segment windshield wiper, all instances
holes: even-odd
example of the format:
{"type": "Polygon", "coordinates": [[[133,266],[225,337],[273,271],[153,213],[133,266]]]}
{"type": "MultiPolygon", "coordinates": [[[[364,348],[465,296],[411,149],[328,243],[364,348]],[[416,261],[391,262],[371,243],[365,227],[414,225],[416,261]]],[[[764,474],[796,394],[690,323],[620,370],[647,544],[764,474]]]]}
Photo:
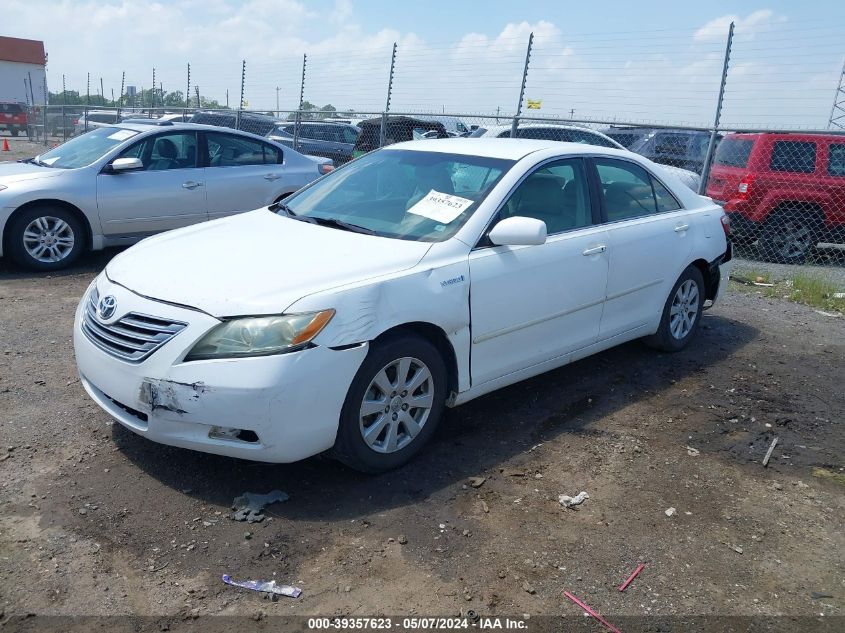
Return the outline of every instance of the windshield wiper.
{"type": "Polygon", "coordinates": [[[365,227],[333,218],[323,218],[313,217],[308,219],[314,220],[318,224],[322,226],[326,226],[352,232],[370,235],[377,235],[376,231],[365,227]]]}
{"type": "Polygon", "coordinates": [[[274,212],[281,211],[288,217],[297,220],[309,223],[316,224],[316,220],[310,217],[300,216],[293,211],[283,202],[279,201],[270,205],[268,209],[274,212]]]}

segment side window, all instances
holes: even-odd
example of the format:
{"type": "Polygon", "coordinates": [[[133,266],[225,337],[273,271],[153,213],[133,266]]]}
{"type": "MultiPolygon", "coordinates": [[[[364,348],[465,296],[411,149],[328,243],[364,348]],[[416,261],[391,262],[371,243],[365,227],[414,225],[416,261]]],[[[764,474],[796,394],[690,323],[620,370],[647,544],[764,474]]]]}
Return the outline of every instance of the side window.
{"type": "Polygon", "coordinates": [[[643,168],[630,162],[610,159],[596,159],[595,163],[599,178],[609,222],[621,221],[667,211],[680,210],[681,206],[671,193],[643,168]]]}
{"type": "Polygon", "coordinates": [[[829,147],[829,157],[828,174],[832,176],[845,176],[845,144],[831,144],[829,147]]]}
{"type": "Polygon", "coordinates": [[[283,164],[283,153],[280,149],[270,145],[264,144],[264,149],[265,153],[264,160],[265,164],[283,164]]]}
{"type": "Polygon", "coordinates": [[[343,127],[343,135],[344,139],[343,142],[353,144],[357,141],[358,135],[354,128],[348,127],[343,127]]]}
{"type": "Polygon", "coordinates": [[[672,156],[685,156],[687,152],[687,148],[690,137],[686,135],[672,134],[659,134],[655,140],[655,153],[672,156]]]}
{"type": "Polygon", "coordinates": [[[501,218],[517,216],[534,218],[544,221],[549,235],[573,229],[590,226],[593,222],[588,188],[583,159],[567,159],[551,163],[538,169],[526,178],[513,193],[500,213],[501,218]]]}
{"type": "Polygon", "coordinates": [[[589,144],[605,147],[611,147],[616,148],[616,145],[599,135],[584,131],[576,130],[572,130],[570,133],[573,142],[589,144]]]}
{"type": "Polygon", "coordinates": [[[788,141],[776,141],[773,145],[770,166],[771,171],[779,171],[801,173],[811,173],[815,172],[816,150],[816,144],[812,142],[788,141]]]}
{"type": "Polygon", "coordinates": [[[120,158],[140,158],[144,166],[144,171],[159,171],[197,167],[197,138],[194,132],[179,133],[156,135],[145,139],[129,147],[120,154],[120,158]]]}
{"type": "Polygon", "coordinates": [[[267,164],[275,164],[281,162],[280,152],[275,148],[260,141],[232,134],[209,132],[207,135],[209,167],[232,167],[267,164]]]}

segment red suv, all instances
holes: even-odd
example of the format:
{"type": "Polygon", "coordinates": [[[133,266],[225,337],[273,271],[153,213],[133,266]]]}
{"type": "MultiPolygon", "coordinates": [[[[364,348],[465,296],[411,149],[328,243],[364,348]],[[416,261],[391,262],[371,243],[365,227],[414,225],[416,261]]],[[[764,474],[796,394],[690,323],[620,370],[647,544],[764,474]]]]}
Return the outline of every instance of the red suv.
{"type": "Polygon", "coordinates": [[[722,140],[715,155],[706,190],[707,195],[723,206],[732,223],[732,237],[736,240],[755,241],[766,260],[783,263],[802,263],[820,242],[844,242],[845,238],[845,135],[794,134],[790,133],[761,133],[757,134],[730,134],[722,140]]]}
{"type": "Polygon", "coordinates": [[[7,129],[12,136],[17,136],[21,131],[26,132],[28,123],[26,107],[22,104],[10,102],[0,102],[0,130],[7,129]]]}

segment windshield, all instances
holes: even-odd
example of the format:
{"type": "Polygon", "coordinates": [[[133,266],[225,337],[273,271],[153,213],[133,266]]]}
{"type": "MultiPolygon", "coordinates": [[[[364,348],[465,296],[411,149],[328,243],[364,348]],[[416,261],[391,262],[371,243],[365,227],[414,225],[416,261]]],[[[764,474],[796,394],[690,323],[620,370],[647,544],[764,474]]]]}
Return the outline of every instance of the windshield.
{"type": "Polygon", "coordinates": [[[370,153],[344,166],[285,200],[285,208],[296,215],[317,220],[337,220],[380,236],[417,241],[436,242],[448,239],[466,222],[493,187],[515,162],[508,160],[434,152],[386,149],[370,153]]]}
{"type": "Polygon", "coordinates": [[[132,130],[115,127],[102,127],[91,131],[68,141],[36,157],[37,163],[52,167],[68,169],[85,167],[96,161],[112,149],[138,133],[132,130]]]}

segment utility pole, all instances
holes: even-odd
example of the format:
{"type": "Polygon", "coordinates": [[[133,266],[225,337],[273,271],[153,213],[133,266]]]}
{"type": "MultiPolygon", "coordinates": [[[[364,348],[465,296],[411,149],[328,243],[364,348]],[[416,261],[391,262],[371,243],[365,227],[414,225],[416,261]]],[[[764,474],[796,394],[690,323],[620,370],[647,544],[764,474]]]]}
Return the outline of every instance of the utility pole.
{"type": "Polygon", "coordinates": [[[845,61],[840,74],[838,85],[836,90],[827,128],[828,129],[835,127],[841,129],[845,129],[845,61]]]}
{"type": "Polygon", "coordinates": [[[735,24],[731,22],[729,28],[725,52],[719,93],[713,127],[710,138],[706,155],[698,193],[702,195],[705,193],[710,172],[710,169],[716,142],[716,136],[718,131],[723,103],[730,58],[733,37],[735,24]]]}
{"type": "Polygon", "coordinates": [[[198,85],[195,87],[196,93],[196,106],[198,110],[201,106],[200,89],[198,85]]]}
{"type": "Polygon", "coordinates": [[[531,32],[529,38],[526,54],[518,105],[516,113],[513,119],[511,130],[511,137],[516,139],[519,119],[521,115],[522,107],[529,66],[530,59],[533,43],[533,32],[531,32]]]}
{"type": "Polygon", "coordinates": [[[100,77],[100,93],[102,102],[100,105],[104,107],[105,105],[105,97],[103,79],[104,78],[100,77]]]}

